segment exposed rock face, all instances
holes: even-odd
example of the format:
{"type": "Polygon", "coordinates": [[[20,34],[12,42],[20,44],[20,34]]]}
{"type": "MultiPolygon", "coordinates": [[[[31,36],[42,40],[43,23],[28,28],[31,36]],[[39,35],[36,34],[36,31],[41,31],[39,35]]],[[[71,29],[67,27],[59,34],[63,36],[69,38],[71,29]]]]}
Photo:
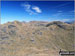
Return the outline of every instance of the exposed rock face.
{"type": "Polygon", "coordinates": [[[28,55],[32,56],[30,55],[35,56],[51,56],[49,55],[54,56],[52,55],[57,56],[58,56],[58,52],[60,49],[65,50],[75,50],[73,49],[74,45],[74,26],[73,24],[69,24],[62,22],[58,21],[50,22],[36,21],[32,21],[28,23],[24,22],[26,23],[22,22],[14,21],[15,22],[11,22],[4,24],[3,23],[0,27],[0,56],[4,55],[5,56],[28,56],[28,55]]]}

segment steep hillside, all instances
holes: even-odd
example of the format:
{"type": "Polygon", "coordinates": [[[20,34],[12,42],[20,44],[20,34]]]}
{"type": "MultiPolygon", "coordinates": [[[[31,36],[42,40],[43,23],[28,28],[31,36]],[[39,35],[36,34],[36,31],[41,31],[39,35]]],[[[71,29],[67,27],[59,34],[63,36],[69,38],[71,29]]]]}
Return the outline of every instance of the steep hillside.
{"type": "Polygon", "coordinates": [[[13,22],[9,22],[1,25],[0,28],[0,56],[4,55],[5,56],[30,56],[28,55],[32,56],[30,55],[34,56],[32,55],[37,56],[35,55],[40,56],[51,56],[49,55],[54,56],[52,55],[57,56],[58,56],[58,52],[60,49],[65,50],[75,50],[73,49],[74,47],[74,26],[73,24],[69,24],[62,22],[58,21],[50,22],[36,21],[32,21],[27,23],[25,22],[21,22],[15,21],[13,22]]]}

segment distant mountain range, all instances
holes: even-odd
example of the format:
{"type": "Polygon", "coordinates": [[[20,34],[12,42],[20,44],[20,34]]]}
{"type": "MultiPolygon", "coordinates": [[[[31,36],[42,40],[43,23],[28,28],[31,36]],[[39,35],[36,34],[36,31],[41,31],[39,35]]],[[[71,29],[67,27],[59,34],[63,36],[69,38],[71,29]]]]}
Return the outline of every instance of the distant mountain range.
{"type": "Polygon", "coordinates": [[[35,56],[51,56],[49,55],[54,56],[58,56],[58,53],[60,49],[65,50],[75,50],[73,49],[74,47],[74,25],[67,22],[54,21],[52,22],[36,21],[26,22],[13,21],[15,22],[10,22],[3,24],[0,25],[0,56],[28,56],[28,55],[32,56],[30,55],[35,56]]]}

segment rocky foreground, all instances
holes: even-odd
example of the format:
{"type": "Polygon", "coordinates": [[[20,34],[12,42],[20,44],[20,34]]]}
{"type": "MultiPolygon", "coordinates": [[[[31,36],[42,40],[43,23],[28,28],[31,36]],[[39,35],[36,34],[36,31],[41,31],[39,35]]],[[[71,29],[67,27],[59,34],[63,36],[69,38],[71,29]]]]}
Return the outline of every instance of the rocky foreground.
{"type": "Polygon", "coordinates": [[[23,22],[13,21],[15,22],[10,22],[3,24],[0,25],[0,56],[59,56],[59,51],[60,49],[65,50],[74,50],[74,24],[70,24],[58,21],[51,22],[35,21],[27,22],[23,22]]]}

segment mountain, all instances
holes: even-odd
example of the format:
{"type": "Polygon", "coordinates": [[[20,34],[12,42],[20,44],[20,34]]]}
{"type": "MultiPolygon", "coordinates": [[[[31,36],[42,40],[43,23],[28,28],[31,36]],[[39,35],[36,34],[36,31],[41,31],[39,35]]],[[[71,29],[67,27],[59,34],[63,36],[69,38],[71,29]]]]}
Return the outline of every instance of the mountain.
{"type": "Polygon", "coordinates": [[[32,56],[30,55],[35,56],[51,56],[49,55],[54,56],[58,56],[58,53],[60,49],[69,51],[74,50],[74,25],[72,24],[70,24],[58,21],[49,22],[37,21],[25,22],[13,21],[15,22],[10,22],[3,24],[0,25],[0,56],[32,56]]]}

